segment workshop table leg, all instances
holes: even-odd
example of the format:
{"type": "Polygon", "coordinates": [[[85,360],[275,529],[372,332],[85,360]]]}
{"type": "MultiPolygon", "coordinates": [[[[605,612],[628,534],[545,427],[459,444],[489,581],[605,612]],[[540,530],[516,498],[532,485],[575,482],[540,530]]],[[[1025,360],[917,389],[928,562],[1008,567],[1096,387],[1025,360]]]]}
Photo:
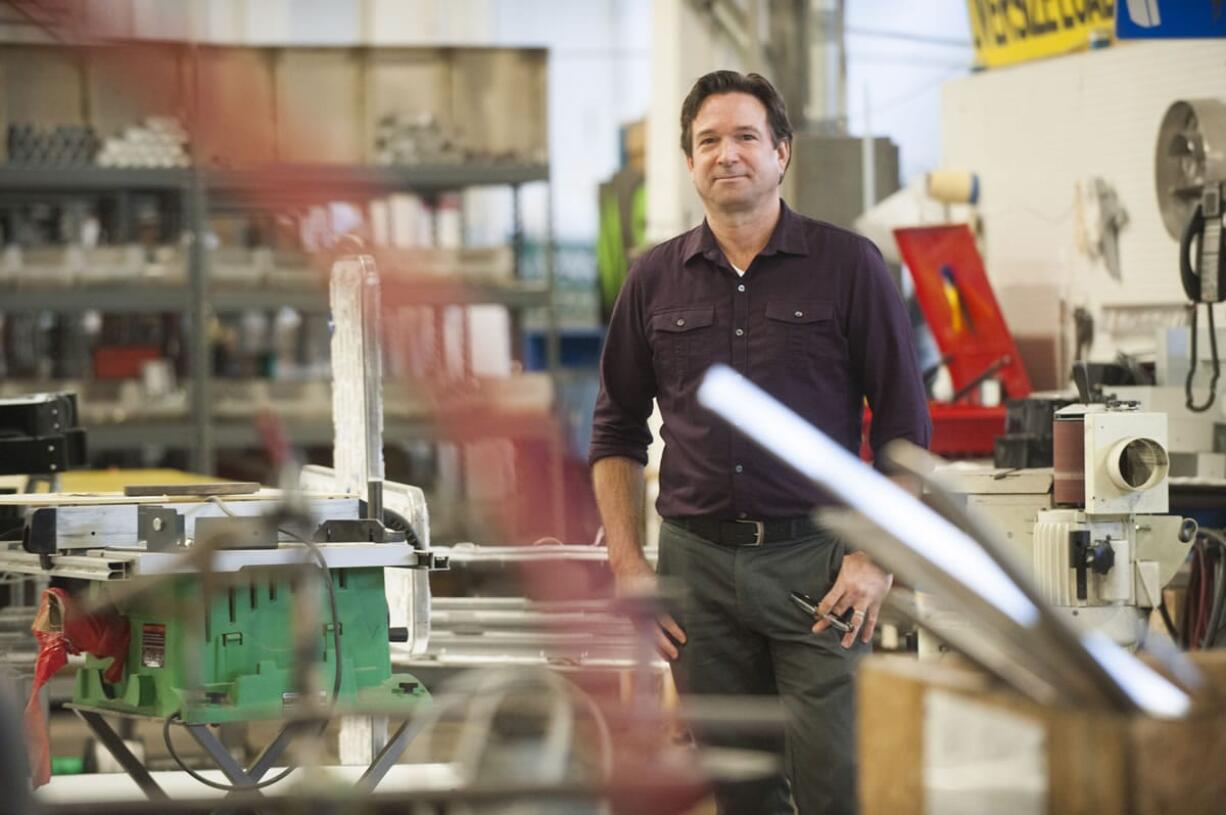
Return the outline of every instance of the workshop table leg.
{"type": "Polygon", "coordinates": [[[392,737],[374,759],[369,767],[356,784],[357,788],[371,793],[396,763],[410,743],[421,731],[420,718],[403,723],[392,737]]]}
{"type": "Polygon", "coordinates": [[[207,724],[185,724],[184,726],[197,742],[209,755],[217,766],[230,782],[237,786],[253,786],[257,781],[251,777],[245,769],[237,762],[220,741],[209,729],[207,724]]]}
{"type": "Polygon", "coordinates": [[[128,748],[124,742],[115,732],[102,716],[94,712],[75,709],[76,713],[85,723],[94,735],[106,748],[148,797],[153,800],[168,800],[168,796],[156,782],[145,767],[128,748]]]}

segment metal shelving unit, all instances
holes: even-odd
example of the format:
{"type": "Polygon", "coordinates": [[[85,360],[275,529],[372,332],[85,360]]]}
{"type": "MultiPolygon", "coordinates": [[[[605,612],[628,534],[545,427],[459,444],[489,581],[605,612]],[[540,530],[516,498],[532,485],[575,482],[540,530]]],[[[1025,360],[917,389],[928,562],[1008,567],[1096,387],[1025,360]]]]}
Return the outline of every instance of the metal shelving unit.
{"type": "MultiPolygon", "coordinates": [[[[409,191],[421,193],[443,192],[478,186],[513,186],[550,180],[548,165],[492,164],[468,164],[410,167],[366,165],[296,164],[279,164],[239,169],[200,169],[199,174],[209,194],[258,193],[269,194],[275,186],[321,201],[353,196],[364,197],[391,192],[409,191]]],[[[185,189],[197,171],[189,168],[117,168],[88,166],[64,168],[10,165],[0,165],[0,189],[3,193],[22,192],[93,192],[185,189]]]]}
{"type": "MultiPolygon", "coordinates": [[[[120,424],[89,427],[89,446],[92,451],[106,451],[138,448],[147,445],[174,448],[182,446],[193,434],[193,423],[183,421],[151,421],[128,425],[120,424]]],[[[499,415],[496,433],[492,427],[487,436],[477,435],[469,439],[513,437],[541,441],[553,441],[558,429],[553,423],[543,423],[535,415],[515,416],[499,415]]],[[[388,419],[385,423],[385,436],[393,438],[409,438],[427,441],[447,441],[447,435],[437,422],[429,419],[388,419]]],[[[214,422],[212,426],[216,442],[220,448],[255,447],[261,443],[255,423],[229,420],[214,422]]],[[[319,446],[330,445],[333,438],[333,426],[329,420],[290,420],[282,423],[287,435],[300,445],[319,446]]]]}
{"type": "MultiPolygon", "coordinates": [[[[90,310],[121,313],[159,313],[186,312],[191,306],[191,296],[185,289],[155,282],[150,284],[80,286],[69,288],[48,287],[30,288],[0,288],[0,311],[44,311],[60,314],[70,314],[90,310]],[[133,300],[139,290],[139,300],[133,300]]],[[[548,307],[551,295],[546,284],[531,282],[454,282],[450,280],[385,280],[383,289],[404,295],[398,299],[425,306],[495,304],[515,308],[548,307]]],[[[324,313],[329,307],[324,292],[295,289],[229,287],[211,290],[208,298],[214,311],[224,313],[289,307],[305,313],[324,313]]]]}
{"type": "MultiPolygon", "coordinates": [[[[548,165],[467,164],[442,166],[400,167],[330,165],[282,165],[241,169],[130,169],[94,167],[64,168],[0,166],[0,205],[82,196],[100,198],[113,195],[122,214],[132,193],[161,192],[178,198],[183,225],[190,236],[204,234],[206,214],[214,209],[275,207],[285,202],[300,205],[337,200],[364,201],[397,191],[429,195],[476,186],[510,186],[513,190],[515,267],[518,275],[521,249],[520,188],[522,184],[549,181],[548,165]]],[[[143,283],[90,286],[0,289],[0,310],[70,313],[91,309],[131,313],[181,313],[189,316],[192,419],[149,429],[118,426],[91,429],[91,445],[103,450],[161,442],[182,446],[185,439],[192,439],[192,467],[200,472],[213,472],[217,448],[243,446],[256,442],[253,428],[215,422],[210,409],[209,345],[203,329],[213,314],[290,307],[309,313],[322,313],[329,307],[323,290],[217,287],[209,283],[209,255],[199,240],[190,240],[187,279],[183,286],[143,283]]],[[[545,282],[510,280],[505,282],[388,276],[383,285],[398,299],[428,306],[485,304],[547,309],[549,324],[555,326],[550,343],[550,371],[557,371],[556,318],[553,314],[553,266],[551,253],[547,253],[545,282]]],[[[289,423],[290,438],[300,443],[319,443],[331,440],[331,423],[289,423]]],[[[434,432],[427,422],[392,422],[388,424],[388,436],[430,438],[434,432]]],[[[539,437],[543,434],[524,423],[507,423],[505,436],[539,437]]]]}

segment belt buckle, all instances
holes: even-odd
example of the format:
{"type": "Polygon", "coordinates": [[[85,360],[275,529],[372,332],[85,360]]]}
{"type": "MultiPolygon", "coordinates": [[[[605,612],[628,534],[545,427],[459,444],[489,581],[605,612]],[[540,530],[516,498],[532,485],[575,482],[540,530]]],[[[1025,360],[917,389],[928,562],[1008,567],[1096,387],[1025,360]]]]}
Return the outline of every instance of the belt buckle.
{"type": "Polygon", "coordinates": [[[764,543],[765,535],[764,522],[760,520],[742,520],[738,519],[734,522],[741,524],[751,524],[755,526],[755,538],[753,542],[748,544],[738,544],[742,546],[760,546],[764,543]]]}

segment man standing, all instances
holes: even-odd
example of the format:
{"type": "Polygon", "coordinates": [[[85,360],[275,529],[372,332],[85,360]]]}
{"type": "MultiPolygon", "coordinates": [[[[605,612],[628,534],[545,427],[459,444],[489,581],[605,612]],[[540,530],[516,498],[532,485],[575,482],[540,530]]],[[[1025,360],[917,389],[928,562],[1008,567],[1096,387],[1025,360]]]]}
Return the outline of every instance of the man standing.
{"type": "Polygon", "coordinates": [[[790,813],[788,781],[800,815],[855,811],[853,669],[869,646],[880,606],[893,580],[862,552],[851,553],[811,520],[813,510],[830,499],[698,405],[696,393],[704,372],[713,363],[728,364],[853,452],[859,449],[864,398],[872,408],[871,444],[874,450],[899,437],[926,446],[931,435],[925,395],[902,302],[874,245],[853,233],[795,214],[782,202],[778,189],[789,162],[792,131],[782,99],[764,77],[721,70],[700,78],[681,107],[682,150],[707,217],[702,225],[650,250],[631,269],[612,316],[601,362],[601,387],[595,411],[590,459],[613,572],[620,588],[651,583],[656,577],[643,555],[643,475],[653,398],[660,402],[664,446],[657,506],[662,518],[658,572],[685,587],[673,615],[661,617],[657,639],[682,694],[779,694],[787,714],[784,778],[715,791],[721,813],[790,813]],[[847,616],[852,629],[843,635],[789,603],[792,590],[821,598],[820,610],[847,616]]]}

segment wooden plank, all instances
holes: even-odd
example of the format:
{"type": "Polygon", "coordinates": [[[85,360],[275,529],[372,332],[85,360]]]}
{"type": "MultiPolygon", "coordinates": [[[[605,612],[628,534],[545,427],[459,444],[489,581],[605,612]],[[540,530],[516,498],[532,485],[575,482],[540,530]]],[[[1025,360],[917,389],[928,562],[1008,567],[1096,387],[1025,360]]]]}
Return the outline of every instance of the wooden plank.
{"type": "Polygon", "coordinates": [[[254,482],[213,482],[197,484],[146,484],[125,486],[123,492],[125,496],[134,497],[160,496],[193,497],[232,496],[253,494],[261,489],[261,485],[254,482]]]}
{"type": "MultiPolygon", "coordinates": [[[[59,506],[95,506],[141,504],[165,504],[164,496],[140,497],[129,497],[115,493],[36,493],[16,495],[0,495],[0,506],[25,506],[36,507],[59,506]]],[[[255,493],[231,496],[227,501],[274,500],[282,498],[282,491],[271,488],[263,488],[255,493]]],[[[335,500],[353,498],[341,493],[305,493],[301,497],[307,500],[335,500]]],[[[192,497],[175,498],[174,503],[184,503],[201,502],[205,500],[192,497]]]]}
{"type": "Polygon", "coordinates": [[[182,96],[183,85],[181,47],[163,44],[132,44],[91,48],[87,55],[87,100],[90,122],[101,137],[118,136],[128,127],[142,123],[149,116],[180,117],[184,108],[182,96]]]}
{"type": "Polygon", "coordinates": [[[455,125],[471,147],[497,154],[513,152],[525,159],[547,156],[548,95],[545,51],[535,49],[455,49],[451,74],[451,93],[455,125]]]}
{"type": "Polygon", "coordinates": [[[379,121],[386,116],[411,116],[432,115],[445,128],[454,127],[451,100],[449,95],[451,66],[444,56],[445,52],[437,49],[372,49],[368,54],[364,70],[366,87],[366,120],[364,126],[364,155],[367,163],[374,163],[376,154],[375,141],[379,121]]]}
{"type": "Polygon", "coordinates": [[[921,664],[905,658],[881,657],[863,661],[857,675],[857,742],[860,809],[863,815],[923,815],[924,803],[923,767],[923,700],[926,684],[911,668],[921,664]]]}
{"type": "Polygon", "coordinates": [[[85,95],[83,91],[81,56],[77,50],[58,47],[16,47],[3,49],[4,96],[7,100],[9,123],[31,123],[44,127],[60,125],[82,125],[87,123],[83,102],[85,95]]]}
{"type": "Polygon", "coordinates": [[[214,483],[218,481],[217,477],[163,468],[155,469],[125,469],[79,470],[62,473],[59,480],[60,492],[76,493],[122,492],[125,486],[139,484],[191,484],[214,483]]]}
{"type": "MultiPolygon", "coordinates": [[[[189,84],[188,92],[197,96],[199,114],[191,127],[200,162],[207,166],[243,167],[271,163],[277,156],[276,87],[274,73],[275,52],[269,49],[226,47],[201,48],[198,53],[198,94],[189,84]]],[[[185,70],[186,78],[191,81],[191,67],[189,63],[185,70]]]]}
{"type": "Polygon", "coordinates": [[[284,162],[337,163],[346,164],[361,163],[366,155],[361,101],[363,94],[363,62],[359,51],[351,49],[312,49],[296,48],[279,50],[274,70],[276,92],[277,158],[284,162]]]}
{"type": "Polygon", "coordinates": [[[1123,776],[1132,782],[1129,786],[1131,811],[1144,815],[1163,813],[1179,813],[1183,815],[1219,815],[1226,804],[1226,713],[1198,716],[1187,720],[1172,721],[1138,718],[1133,722],[1126,743],[1131,759],[1131,772],[1123,776]]]}
{"type": "MultiPolygon", "coordinates": [[[[924,710],[926,694],[939,691],[966,699],[967,703],[1017,715],[1041,725],[1045,732],[1048,812],[1063,815],[1154,815],[1177,812],[1186,815],[1218,814],[1226,797],[1226,715],[1219,698],[1183,720],[1162,720],[1059,707],[1042,707],[988,684],[980,674],[944,663],[923,663],[898,657],[872,657],[863,663],[858,674],[859,770],[861,808],[864,815],[923,815],[926,792],[924,785],[924,710]]],[[[1221,687],[1226,675],[1226,653],[1194,653],[1210,685],[1221,687]]]]}

